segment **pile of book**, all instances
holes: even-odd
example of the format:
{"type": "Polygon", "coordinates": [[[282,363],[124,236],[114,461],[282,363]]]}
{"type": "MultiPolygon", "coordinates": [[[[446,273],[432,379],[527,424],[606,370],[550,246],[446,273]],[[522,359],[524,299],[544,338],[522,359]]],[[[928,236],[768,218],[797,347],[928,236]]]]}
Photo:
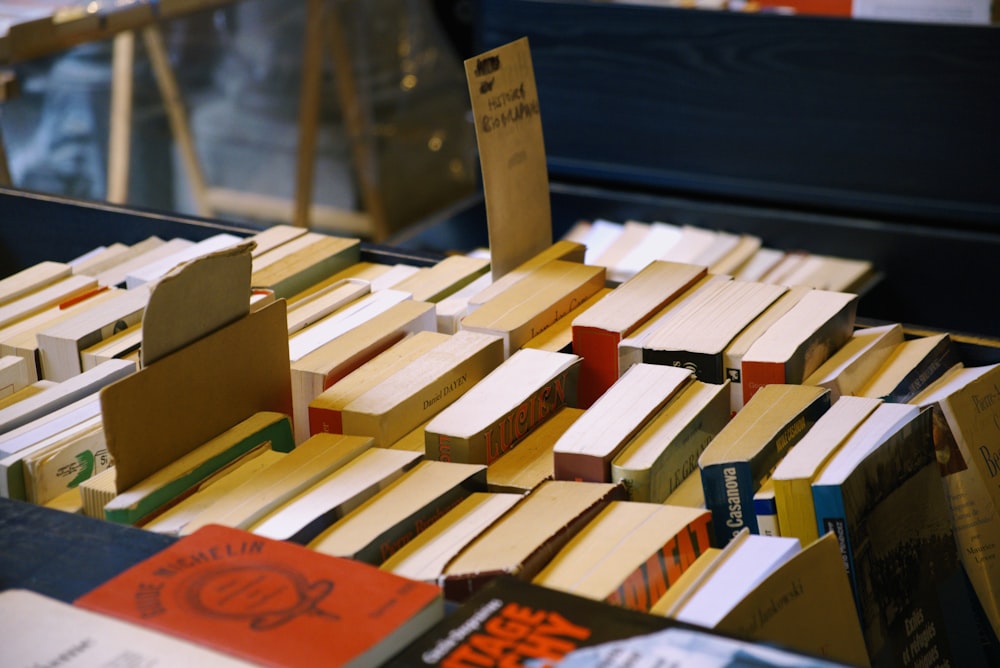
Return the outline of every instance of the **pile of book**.
{"type": "Polygon", "coordinates": [[[525,658],[603,666],[609,655],[686,656],[660,633],[696,633],[701,646],[752,653],[779,646],[810,660],[856,665],[915,665],[946,657],[955,665],[987,665],[997,648],[998,508],[998,366],[964,367],[948,333],[906,334],[898,323],[864,327],[856,321],[857,287],[872,267],[844,260],[836,282],[825,257],[788,254],[754,275],[764,249],[757,240],[692,229],[655,224],[593,222],[566,238],[499,278],[483,254],[453,255],[425,268],[361,261],[360,242],[278,225],[246,238],[222,234],[197,243],[159,239],[101,248],[70,262],[44,262],[0,281],[0,494],[178,538],[168,550],[86,595],[67,611],[26,594],[0,601],[5,622],[20,606],[56,623],[96,611],[126,618],[252,663],[308,665],[321,655],[369,665],[493,665],[525,658]],[[350,621],[351,631],[324,633],[325,625],[350,621]]]}

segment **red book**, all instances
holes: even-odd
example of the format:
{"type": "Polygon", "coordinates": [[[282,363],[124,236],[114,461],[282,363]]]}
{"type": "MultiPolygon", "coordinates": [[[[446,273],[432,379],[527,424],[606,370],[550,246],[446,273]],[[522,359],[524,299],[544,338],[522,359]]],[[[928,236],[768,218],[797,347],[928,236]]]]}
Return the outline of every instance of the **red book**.
{"type": "Polygon", "coordinates": [[[76,600],[75,605],[116,617],[267,666],[380,665],[444,617],[443,599],[439,587],[392,574],[360,562],[322,554],[296,544],[264,538],[240,529],[208,525],[118,575],[76,600]]]}
{"type": "Polygon", "coordinates": [[[705,275],[708,269],[699,265],[655,260],[619,286],[574,320],[572,324],[573,352],[583,358],[579,374],[578,407],[588,409],[620,376],[618,343],[705,275]]]}

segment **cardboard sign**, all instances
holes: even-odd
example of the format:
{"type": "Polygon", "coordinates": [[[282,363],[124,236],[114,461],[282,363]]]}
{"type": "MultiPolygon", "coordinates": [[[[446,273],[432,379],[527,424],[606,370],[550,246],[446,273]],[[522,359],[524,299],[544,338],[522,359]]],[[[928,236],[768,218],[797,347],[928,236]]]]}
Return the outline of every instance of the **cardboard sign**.
{"type": "Polygon", "coordinates": [[[464,61],[475,120],[483,182],[488,227],[492,277],[494,281],[552,244],[550,196],[539,103],[527,37],[464,61]]]}

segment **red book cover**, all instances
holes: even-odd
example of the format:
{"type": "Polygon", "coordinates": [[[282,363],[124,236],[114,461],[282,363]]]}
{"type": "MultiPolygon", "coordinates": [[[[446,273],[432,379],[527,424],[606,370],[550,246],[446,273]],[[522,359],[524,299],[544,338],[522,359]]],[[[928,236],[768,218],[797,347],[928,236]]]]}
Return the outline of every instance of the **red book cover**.
{"type": "Polygon", "coordinates": [[[322,554],[297,544],[264,538],[240,529],[211,524],[183,538],[75,600],[75,605],[116,617],[200,644],[259,664],[271,666],[380,665],[443,617],[443,601],[440,588],[393,574],[360,562],[322,554]]]}

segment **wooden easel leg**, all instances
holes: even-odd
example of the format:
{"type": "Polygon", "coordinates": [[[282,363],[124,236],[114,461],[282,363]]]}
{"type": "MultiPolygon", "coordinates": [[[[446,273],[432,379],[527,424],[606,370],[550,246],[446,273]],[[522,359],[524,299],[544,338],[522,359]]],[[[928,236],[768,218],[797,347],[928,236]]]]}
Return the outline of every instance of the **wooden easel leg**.
{"type": "Polygon", "coordinates": [[[197,213],[202,216],[211,216],[213,212],[208,202],[206,183],[198,158],[187,116],[174,71],[170,64],[160,28],[155,24],[143,29],[142,33],[144,44],[153,67],[154,76],[164,104],[173,137],[178,146],[197,213]]]}
{"type": "Polygon", "coordinates": [[[111,97],[111,114],[109,122],[108,174],[107,197],[109,202],[122,204],[127,202],[128,192],[131,123],[132,117],[132,105],[135,35],[133,31],[124,31],[115,36],[113,43],[111,97]]]}
{"type": "Polygon", "coordinates": [[[331,53],[338,98],[351,148],[355,174],[358,179],[364,206],[369,218],[372,229],[372,241],[382,242],[388,235],[386,218],[377,180],[377,161],[373,158],[375,148],[371,145],[374,135],[369,126],[370,120],[364,114],[354,75],[353,62],[339,15],[336,9],[330,13],[327,24],[328,36],[327,40],[331,53]]]}
{"type": "Polygon", "coordinates": [[[299,139],[295,188],[295,197],[292,224],[302,227],[308,227],[310,222],[309,218],[312,196],[315,162],[315,147],[318,131],[320,94],[322,79],[322,47],[324,14],[324,0],[306,0],[305,36],[299,114],[299,139]]]}

